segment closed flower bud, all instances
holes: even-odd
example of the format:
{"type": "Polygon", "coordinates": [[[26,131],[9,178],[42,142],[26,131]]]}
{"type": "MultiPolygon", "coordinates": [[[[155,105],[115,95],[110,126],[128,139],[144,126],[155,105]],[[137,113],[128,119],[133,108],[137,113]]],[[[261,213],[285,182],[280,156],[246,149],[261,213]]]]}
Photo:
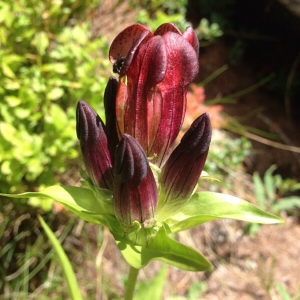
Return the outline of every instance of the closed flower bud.
{"type": "Polygon", "coordinates": [[[196,185],[204,166],[208,152],[212,133],[210,121],[208,115],[205,113],[199,117],[194,121],[189,129],[182,138],[180,143],[171,154],[162,170],[161,182],[165,192],[166,198],[166,202],[172,202],[172,200],[181,199],[187,200],[191,195],[196,185]]]}
{"type": "Polygon", "coordinates": [[[114,169],[113,204],[116,217],[124,227],[131,227],[137,221],[144,227],[152,227],[157,204],[158,194],[155,180],[144,151],[137,141],[129,135],[125,134],[117,147],[116,151],[114,169]]]}
{"type": "Polygon", "coordinates": [[[118,136],[116,124],[116,95],[118,86],[118,82],[116,78],[114,77],[110,77],[107,85],[105,90],[104,97],[105,116],[106,118],[106,130],[108,141],[109,148],[111,155],[112,160],[114,160],[115,149],[119,141],[118,136]]]}
{"type": "Polygon", "coordinates": [[[87,104],[83,100],[78,102],[76,114],[77,122],[76,126],[77,136],[80,141],[81,150],[87,174],[94,185],[100,188],[112,189],[113,176],[112,175],[112,163],[110,153],[108,149],[108,143],[105,131],[105,126],[100,118],[94,110],[87,104]]]}

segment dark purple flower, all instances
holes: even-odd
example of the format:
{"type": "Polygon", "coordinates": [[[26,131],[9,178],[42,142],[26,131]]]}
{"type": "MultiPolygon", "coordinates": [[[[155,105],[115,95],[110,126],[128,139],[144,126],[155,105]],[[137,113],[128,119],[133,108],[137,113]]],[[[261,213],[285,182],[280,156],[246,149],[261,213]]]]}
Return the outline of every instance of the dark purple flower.
{"type": "Polygon", "coordinates": [[[134,221],[138,221],[144,227],[152,226],[155,218],[158,196],[157,188],[155,180],[144,151],[136,140],[128,134],[125,134],[118,145],[116,152],[114,170],[113,202],[115,214],[120,223],[126,227],[132,227],[134,221]]]}
{"type": "Polygon", "coordinates": [[[112,167],[112,162],[110,152],[109,152],[105,126],[100,118],[94,110],[87,104],[83,100],[78,102],[76,114],[77,122],[76,126],[77,136],[80,141],[81,150],[87,174],[94,185],[100,188],[112,189],[113,182],[112,167]]]}
{"type": "Polygon", "coordinates": [[[196,119],[192,124],[188,131],[183,136],[179,145],[173,151],[162,169],[161,182],[165,192],[166,197],[165,201],[167,202],[177,199],[182,199],[190,197],[195,187],[203,169],[207,156],[211,139],[212,130],[208,115],[205,113],[196,119]]]}
{"type": "MultiPolygon", "coordinates": [[[[116,37],[111,46],[109,55],[115,72],[120,78],[110,77],[104,95],[106,126],[95,111],[84,102],[80,101],[77,108],[77,131],[87,174],[95,187],[109,189],[113,195],[112,201],[115,216],[128,234],[141,226],[148,229],[156,226],[157,210],[167,202],[179,206],[191,196],[205,163],[211,137],[211,128],[208,116],[204,114],[196,120],[184,136],[180,143],[170,155],[174,142],[181,128],[186,108],[186,95],[189,83],[196,77],[199,68],[198,61],[199,47],[198,40],[192,28],[188,27],[183,34],[172,24],[163,24],[153,33],[139,23],[125,29],[116,37]],[[153,163],[153,172],[147,158],[153,163]]],[[[167,207],[168,212],[173,213],[172,207],[167,207]]]]}
{"type": "Polygon", "coordinates": [[[114,77],[110,77],[107,85],[105,90],[104,97],[105,116],[106,118],[106,132],[108,140],[108,145],[111,155],[112,160],[114,160],[114,156],[116,147],[119,141],[117,129],[116,124],[116,97],[118,85],[118,80],[114,77]]]}
{"type": "Polygon", "coordinates": [[[148,157],[152,157],[152,162],[161,166],[167,158],[181,127],[186,109],[186,96],[188,85],[196,76],[199,68],[198,61],[198,40],[193,30],[189,26],[183,34],[172,24],[163,24],[153,34],[146,28],[139,24],[135,24],[122,31],[113,42],[110,49],[110,60],[115,64],[121,57],[124,61],[120,70],[120,78],[117,96],[116,111],[118,132],[120,138],[125,132],[135,137],[145,151],[148,157]]]}

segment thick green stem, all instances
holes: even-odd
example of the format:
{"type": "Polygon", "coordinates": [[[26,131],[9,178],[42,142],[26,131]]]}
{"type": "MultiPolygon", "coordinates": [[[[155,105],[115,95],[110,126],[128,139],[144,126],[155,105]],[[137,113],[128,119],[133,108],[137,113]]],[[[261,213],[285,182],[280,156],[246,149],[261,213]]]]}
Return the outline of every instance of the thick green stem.
{"type": "Polygon", "coordinates": [[[125,300],[132,300],[133,298],[134,290],[138,274],[139,271],[140,270],[132,267],[130,267],[130,269],[127,284],[125,291],[125,300]]]}

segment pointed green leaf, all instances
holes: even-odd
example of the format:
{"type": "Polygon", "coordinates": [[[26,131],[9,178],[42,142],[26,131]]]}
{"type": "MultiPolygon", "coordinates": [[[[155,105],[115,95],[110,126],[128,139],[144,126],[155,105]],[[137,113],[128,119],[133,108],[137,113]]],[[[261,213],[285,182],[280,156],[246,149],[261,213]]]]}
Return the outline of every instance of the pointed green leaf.
{"type": "Polygon", "coordinates": [[[275,171],[276,167],[276,165],[273,165],[265,172],[264,177],[264,183],[266,194],[267,198],[268,196],[269,201],[274,201],[276,196],[276,187],[275,176],[273,176],[273,172],[275,171]]]}
{"type": "Polygon", "coordinates": [[[8,64],[2,63],[1,66],[2,71],[5,76],[10,78],[14,78],[16,77],[15,74],[10,67],[11,66],[6,65],[8,64]]]}
{"type": "Polygon", "coordinates": [[[254,191],[256,201],[259,207],[261,207],[263,210],[266,206],[267,202],[267,198],[266,198],[264,185],[262,180],[257,172],[256,171],[253,175],[254,191]]]}
{"type": "Polygon", "coordinates": [[[192,271],[203,271],[208,270],[212,267],[209,261],[200,253],[195,250],[172,239],[167,236],[164,227],[161,227],[154,239],[146,246],[137,246],[130,242],[125,238],[114,234],[115,239],[120,250],[126,261],[133,267],[139,269],[147,265],[151,260],[160,260],[164,262],[177,267],[183,270],[192,271]]]}
{"type": "Polygon", "coordinates": [[[69,293],[70,296],[72,300],[82,300],[81,294],[75,274],[71,264],[67,256],[55,235],[50,228],[43,219],[42,217],[39,217],[39,220],[44,230],[57,254],[65,277],[68,285],[69,293]]]}
{"type": "Polygon", "coordinates": [[[272,205],[272,209],[274,212],[287,211],[298,208],[300,208],[300,197],[296,196],[292,196],[288,197],[285,197],[278,200],[278,202],[272,205]]]}
{"type": "Polygon", "coordinates": [[[0,195],[13,198],[28,198],[33,197],[48,198],[52,199],[61,203],[73,212],[84,220],[87,221],[105,226],[112,230],[114,230],[118,232],[122,232],[119,225],[114,216],[112,204],[110,203],[99,201],[91,190],[84,188],[68,186],[52,186],[45,189],[41,192],[30,192],[19,194],[0,194],[0,195]]]}
{"type": "Polygon", "coordinates": [[[165,221],[169,226],[172,232],[176,232],[188,229],[194,227],[211,220],[220,219],[232,219],[257,223],[268,224],[283,223],[282,219],[274,215],[267,213],[248,202],[239,198],[230,195],[210,192],[200,192],[193,195],[189,202],[182,207],[179,212],[178,212],[170,218],[165,221]]]}
{"type": "Polygon", "coordinates": [[[35,46],[37,50],[40,55],[44,55],[50,43],[47,33],[43,31],[36,33],[34,39],[32,40],[32,44],[35,46]]]}

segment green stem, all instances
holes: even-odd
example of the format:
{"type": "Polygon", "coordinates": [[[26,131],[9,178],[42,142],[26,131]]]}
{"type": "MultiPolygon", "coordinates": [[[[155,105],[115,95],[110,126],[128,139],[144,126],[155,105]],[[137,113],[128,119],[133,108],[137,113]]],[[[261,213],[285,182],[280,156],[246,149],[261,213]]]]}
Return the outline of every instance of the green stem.
{"type": "Polygon", "coordinates": [[[125,292],[125,300],[132,300],[133,298],[134,291],[137,278],[139,271],[140,270],[132,267],[130,267],[130,271],[129,272],[127,284],[125,292]]]}

